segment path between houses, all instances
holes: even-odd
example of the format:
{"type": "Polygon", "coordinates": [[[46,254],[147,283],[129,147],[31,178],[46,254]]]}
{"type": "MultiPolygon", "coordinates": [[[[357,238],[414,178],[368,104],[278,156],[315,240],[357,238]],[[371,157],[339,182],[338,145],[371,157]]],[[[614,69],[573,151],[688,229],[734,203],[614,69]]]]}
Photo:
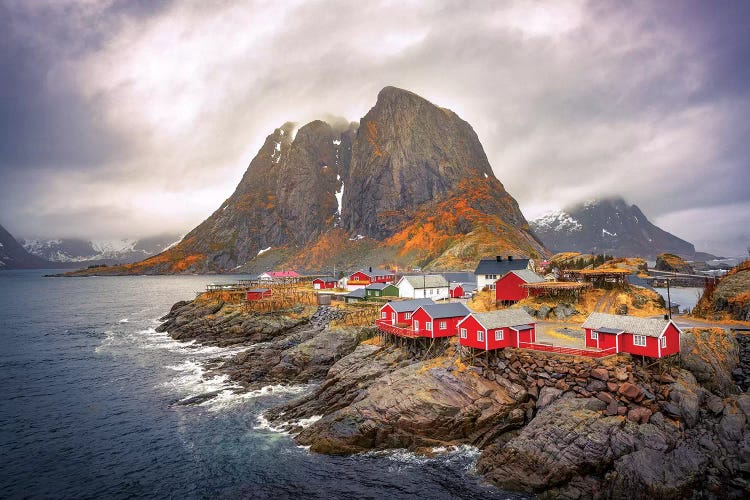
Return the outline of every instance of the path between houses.
{"type": "Polygon", "coordinates": [[[594,308],[594,312],[598,312],[609,313],[613,311],[613,310],[618,293],[618,291],[614,290],[606,290],[604,294],[597,302],[594,308]]]}

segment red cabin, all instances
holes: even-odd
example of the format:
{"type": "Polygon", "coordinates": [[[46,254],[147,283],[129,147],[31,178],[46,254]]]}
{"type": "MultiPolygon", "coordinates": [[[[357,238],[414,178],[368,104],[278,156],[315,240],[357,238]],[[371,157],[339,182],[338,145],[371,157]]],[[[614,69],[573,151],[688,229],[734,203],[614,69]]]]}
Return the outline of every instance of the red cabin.
{"type": "Polygon", "coordinates": [[[586,347],[600,349],[614,348],[616,352],[626,352],[631,354],[659,358],[679,353],[681,331],[672,320],[664,319],[642,318],[624,315],[616,315],[601,313],[592,313],[584,323],[586,347]]]}
{"type": "Polygon", "coordinates": [[[535,324],[533,319],[524,309],[505,309],[484,313],[472,313],[458,324],[459,332],[459,341],[461,345],[478,349],[490,350],[508,347],[523,347],[522,343],[535,343],[535,324]]]}
{"type": "Polygon", "coordinates": [[[336,279],[332,277],[323,277],[321,278],[317,278],[312,281],[313,289],[331,289],[336,288],[338,283],[336,279]]]}
{"type": "Polygon", "coordinates": [[[412,322],[412,314],[421,306],[435,303],[430,298],[425,299],[417,299],[398,301],[391,301],[387,303],[380,308],[380,320],[392,325],[405,325],[411,328],[412,322]]]}
{"type": "Polygon", "coordinates": [[[495,282],[495,289],[496,301],[509,302],[517,302],[526,298],[529,294],[529,290],[520,286],[523,284],[545,282],[544,278],[527,269],[509,271],[495,282]]]}
{"type": "Polygon", "coordinates": [[[412,327],[417,334],[424,337],[437,338],[454,336],[458,334],[458,323],[466,317],[471,311],[460,303],[443,303],[439,304],[430,304],[421,306],[412,314],[412,327]]]}
{"type": "Polygon", "coordinates": [[[455,283],[450,285],[450,287],[449,294],[451,298],[462,298],[464,295],[464,289],[461,283],[455,283]]]}
{"type": "Polygon", "coordinates": [[[384,269],[370,268],[367,270],[360,270],[350,275],[347,281],[347,287],[351,290],[357,288],[361,288],[372,283],[391,283],[395,282],[395,273],[384,269]]]}
{"type": "Polygon", "coordinates": [[[257,288],[248,290],[246,296],[246,300],[251,301],[256,301],[266,297],[270,297],[272,294],[272,290],[267,288],[257,288]]]}

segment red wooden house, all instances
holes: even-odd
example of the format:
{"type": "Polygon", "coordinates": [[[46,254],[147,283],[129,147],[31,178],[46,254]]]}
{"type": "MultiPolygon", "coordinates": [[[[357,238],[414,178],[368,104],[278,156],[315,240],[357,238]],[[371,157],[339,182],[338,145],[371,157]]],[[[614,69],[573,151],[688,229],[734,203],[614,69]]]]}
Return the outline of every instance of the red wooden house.
{"type": "Polygon", "coordinates": [[[458,335],[458,329],[457,324],[472,312],[461,303],[424,304],[415,310],[412,316],[412,329],[420,336],[433,338],[448,337],[458,335]]]}
{"type": "Polygon", "coordinates": [[[333,277],[330,276],[326,277],[317,278],[312,281],[313,289],[332,289],[337,287],[338,281],[333,277]]]}
{"type": "Polygon", "coordinates": [[[391,325],[398,325],[411,327],[412,323],[412,315],[420,306],[434,304],[432,300],[428,298],[418,299],[396,301],[389,301],[380,308],[380,320],[391,325]]]}
{"type": "Polygon", "coordinates": [[[590,315],[584,323],[586,347],[600,349],[614,348],[615,352],[626,352],[631,354],[659,358],[679,353],[681,331],[672,320],[664,319],[642,318],[624,315],[615,315],[595,312],[590,315]]]}
{"type": "Polygon", "coordinates": [[[254,288],[256,289],[251,289],[247,291],[246,296],[246,300],[251,301],[256,301],[266,297],[270,297],[272,294],[272,290],[267,288],[254,288]]]}
{"type": "Polygon", "coordinates": [[[513,308],[483,313],[472,313],[458,323],[459,333],[459,343],[464,346],[480,349],[489,350],[510,347],[523,347],[523,343],[535,343],[535,321],[525,310],[513,308]]]}
{"type": "Polygon", "coordinates": [[[360,270],[350,275],[347,281],[347,289],[352,290],[359,288],[362,288],[372,283],[395,283],[395,273],[387,270],[370,267],[368,270],[360,270]]]}
{"type": "Polygon", "coordinates": [[[509,271],[495,282],[495,291],[496,301],[501,302],[517,302],[526,298],[529,294],[529,290],[520,286],[523,284],[545,282],[544,278],[527,269],[509,271]]]}

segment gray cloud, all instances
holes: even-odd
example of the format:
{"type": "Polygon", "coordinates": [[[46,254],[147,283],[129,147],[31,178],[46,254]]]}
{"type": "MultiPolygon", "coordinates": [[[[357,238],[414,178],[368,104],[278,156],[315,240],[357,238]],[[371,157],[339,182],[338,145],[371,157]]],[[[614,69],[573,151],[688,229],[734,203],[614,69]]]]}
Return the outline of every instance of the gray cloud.
{"type": "Polygon", "coordinates": [[[404,87],[455,111],[475,127],[496,173],[529,217],[590,197],[620,193],[670,230],[707,250],[728,253],[743,250],[743,216],[749,208],[747,147],[750,78],[747,4],[626,4],[570,1],[529,3],[387,2],[356,5],[346,1],[232,3],[70,2],[42,4],[5,3],[0,58],[4,73],[15,75],[0,91],[0,173],[7,181],[0,186],[2,222],[19,236],[138,236],[171,230],[182,233],[211,213],[232,191],[266,134],[282,123],[335,115],[356,121],[373,105],[376,94],[385,84],[404,87]],[[721,217],[727,212],[724,238],[707,225],[686,222],[686,218],[721,217]]]}

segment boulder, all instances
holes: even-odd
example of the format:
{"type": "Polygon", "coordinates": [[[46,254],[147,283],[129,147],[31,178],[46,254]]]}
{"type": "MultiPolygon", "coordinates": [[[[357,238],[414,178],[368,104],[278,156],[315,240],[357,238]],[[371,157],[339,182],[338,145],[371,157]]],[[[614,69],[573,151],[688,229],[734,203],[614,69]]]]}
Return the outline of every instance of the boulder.
{"type": "Polygon", "coordinates": [[[637,386],[633,384],[627,382],[622,384],[621,384],[618,390],[618,394],[619,394],[631,400],[635,400],[642,395],[642,390],[637,386]]]}
{"type": "Polygon", "coordinates": [[[607,369],[605,368],[595,368],[590,371],[590,376],[594,378],[605,382],[609,380],[609,374],[607,369]]]}
{"type": "Polygon", "coordinates": [[[731,332],[716,328],[714,329],[691,329],[684,332],[681,338],[680,355],[682,366],[691,372],[699,383],[712,392],[724,396],[738,392],[731,372],[739,365],[739,347],[735,335],[731,332]]]}
{"type": "Polygon", "coordinates": [[[563,391],[559,389],[553,387],[545,386],[540,390],[538,400],[537,398],[536,406],[538,410],[544,409],[561,396],[563,391]]]}

